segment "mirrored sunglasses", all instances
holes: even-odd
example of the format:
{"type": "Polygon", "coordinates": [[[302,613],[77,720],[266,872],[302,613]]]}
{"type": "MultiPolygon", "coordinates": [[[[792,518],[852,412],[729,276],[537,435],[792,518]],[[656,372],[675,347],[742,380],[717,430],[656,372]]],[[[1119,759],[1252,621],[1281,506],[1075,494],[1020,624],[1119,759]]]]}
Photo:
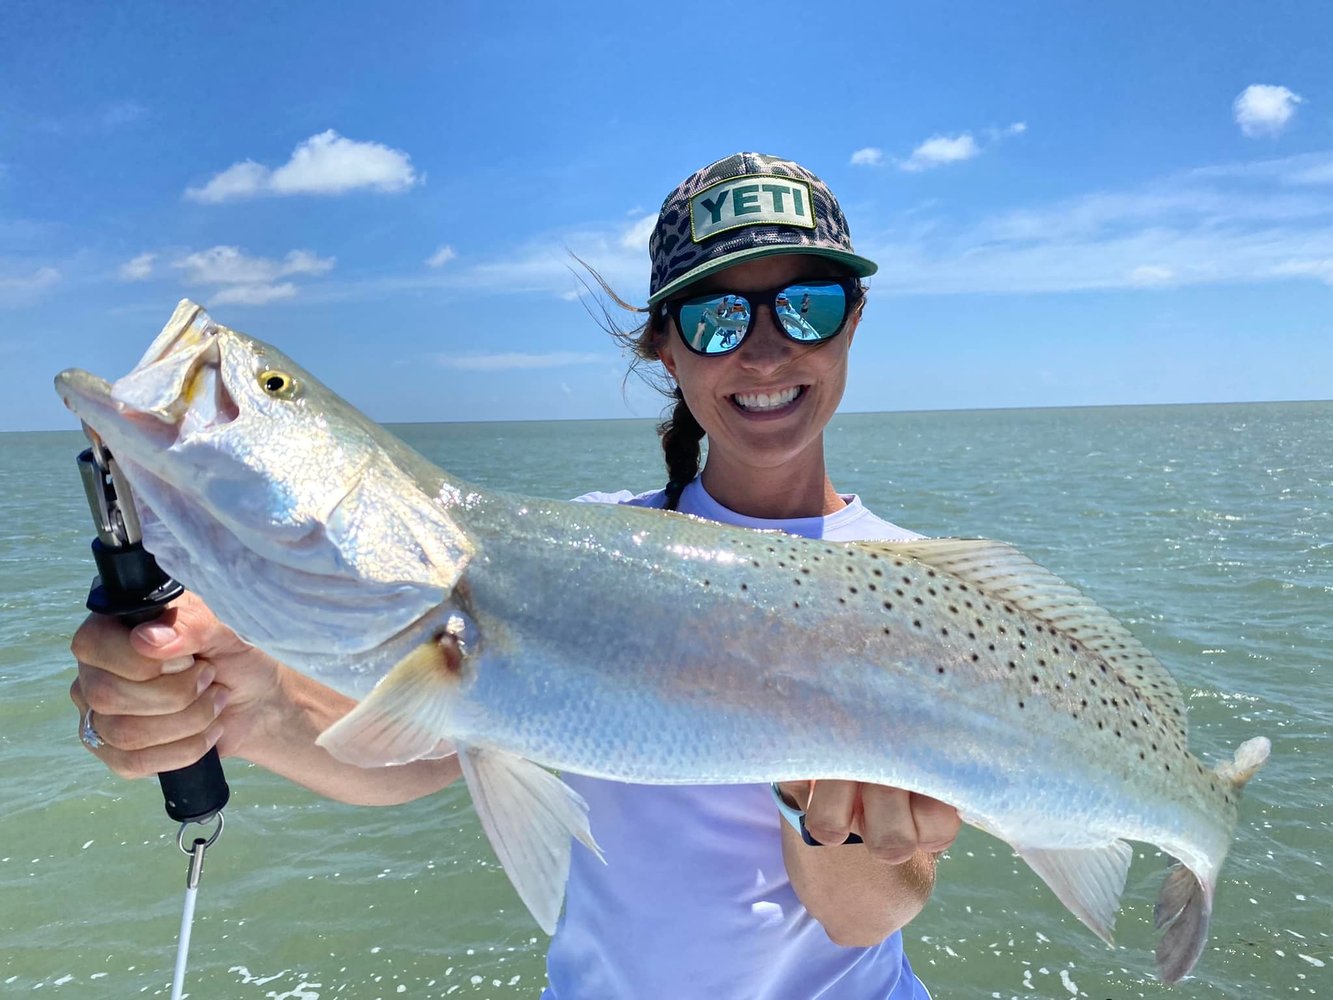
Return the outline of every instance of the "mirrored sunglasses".
{"type": "Polygon", "coordinates": [[[753,329],[760,305],[769,305],[779,329],[791,340],[805,344],[824,342],[840,333],[861,291],[858,284],[850,279],[818,279],[799,281],[760,291],[730,292],[720,290],[666,302],[662,307],[675,322],[682,340],[692,352],[706,356],[721,356],[736,350],[753,329]]]}

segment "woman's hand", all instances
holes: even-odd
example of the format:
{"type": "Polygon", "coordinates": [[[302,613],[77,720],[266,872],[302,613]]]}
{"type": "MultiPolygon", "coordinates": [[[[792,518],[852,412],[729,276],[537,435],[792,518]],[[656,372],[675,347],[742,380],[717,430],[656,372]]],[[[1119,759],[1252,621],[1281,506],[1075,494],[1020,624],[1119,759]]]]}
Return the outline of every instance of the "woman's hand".
{"type": "Polygon", "coordinates": [[[186,593],[157,620],[128,629],[113,618],[91,615],[76,632],[70,646],[78,662],[78,675],[69,692],[81,718],[91,708],[91,723],[104,745],[89,750],[122,777],[140,777],[188,766],[216,745],[221,756],[239,756],[327,797],[363,805],[397,804],[439,790],[461,775],[456,756],[412,762],[401,766],[363,769],[338,761],[315,743],[318,735],[352,709],[355,701],[295,672],[235,636],[197,597],[186,593]]]}
{"type": "Polygon", "coordinates": [[[821,923],[831,940],[842,946],[871,947],[909,923],[923,908],[934,885],[936,855],[953,843],[961,824],[956,809],[930,797],[893,787],[839,780],[785,782],[780,786],[787,800],[804,809],[806,830],[823,844],[841,845],[850,832],[861,836],[865,846],[809,847],[787,823],[781,823],[783,856],[792,885],[807,910],[821,923]]]}
{"type": "Polygon", "coordinates": [[[140,777],[191,765],[215,744],[222,756],[243,754],[246,743],[255,734],[259,717],[278,691],[280,664],[246,643],[218,621],[200,599],[187,593],[168,607],[160,618],[129,629],[113,618],[91,614],[72,638],[71,648],[78,662],[78,674],[69,693],[81,716],[91,707],[93,727],[105,745],[90,751],[122,777],[140,777]]]}
{"type": "Polygon", "coordinates": [[[938,800],[899,788],[844,780],[783,783],[782,788],[789,801],[805,805],[805,825],[811,836],[823,844],[841,845],[852,832],[861,836],[871,856],[889,864],[905,864],[918,850],[935,855],[948,848],[957,836],[961,823],[956,809],[938,800]]]}

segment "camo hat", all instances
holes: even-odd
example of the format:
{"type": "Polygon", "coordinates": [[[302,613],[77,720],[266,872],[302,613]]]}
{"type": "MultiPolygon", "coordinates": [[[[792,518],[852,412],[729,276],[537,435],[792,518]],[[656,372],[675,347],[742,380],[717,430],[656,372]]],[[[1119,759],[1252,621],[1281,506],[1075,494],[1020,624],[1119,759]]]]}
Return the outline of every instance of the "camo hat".
{"type": "Polygon", "coordinates": [[[652,269],[648,305],[655,305],[685,286],[719,270],[747,260],[779,254],[800,253],[829,258],[847,267],[858,278],[875,274],[878,265],[854,253],[847,222],[834,196],[817,176],[792,161],[751,151],[731,155],[692,174],[664,201],[649,244],[652,269]]]}

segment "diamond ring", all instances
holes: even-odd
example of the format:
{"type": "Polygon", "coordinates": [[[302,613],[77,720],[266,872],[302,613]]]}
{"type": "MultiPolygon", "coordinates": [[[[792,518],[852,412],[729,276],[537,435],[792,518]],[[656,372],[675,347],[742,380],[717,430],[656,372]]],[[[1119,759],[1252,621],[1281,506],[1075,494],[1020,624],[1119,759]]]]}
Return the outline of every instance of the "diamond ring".
{"type": "Polygon", "coordinates": [[[79,737],[82,743],[90,750],[95,750],[103,747],[105,743],[94,727],[92,719],[93,711],[90,707],[84,714],[79,729],[79,737]]]}

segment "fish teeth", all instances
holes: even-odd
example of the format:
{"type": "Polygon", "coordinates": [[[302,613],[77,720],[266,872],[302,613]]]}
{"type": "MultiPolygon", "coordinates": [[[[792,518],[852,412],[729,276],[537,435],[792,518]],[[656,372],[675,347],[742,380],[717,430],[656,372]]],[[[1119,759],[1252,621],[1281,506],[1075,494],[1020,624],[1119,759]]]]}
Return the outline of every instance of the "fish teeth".
{"type": "Polygon", "coordinates": [[[738,405],[747,410],[761,410],[774,409],[787,405],[799,396],[802,390],[798,385],[790,388],[770,393],[737,393],[732,397],[738,405]]]}

